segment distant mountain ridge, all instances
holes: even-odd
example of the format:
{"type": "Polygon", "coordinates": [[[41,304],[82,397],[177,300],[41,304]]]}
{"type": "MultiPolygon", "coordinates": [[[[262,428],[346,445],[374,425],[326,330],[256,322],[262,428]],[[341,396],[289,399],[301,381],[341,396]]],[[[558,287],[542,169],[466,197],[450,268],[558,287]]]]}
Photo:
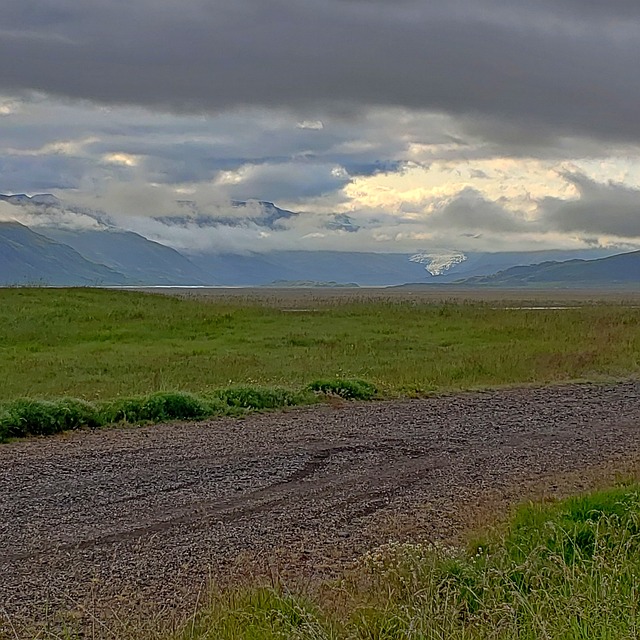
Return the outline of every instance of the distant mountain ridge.
{"type": "MultiPolygon", "coordinates": [[[[32,283],[82,285],[262,286],[279,281],[354,284],[361,286],[386,286],[407,283],[442,283],[465,282],[470,286],[532,286],[536,283],[555,283],[585,281],[607,283],[636,283],[640,278],[640,271],[633,259],[621,258],[604,263],[614,265],[605,272],[599,267],[588,275],[576,275],[575,269],[592,262],[584,258],[601,259],[611,254],[610,250],[504,252],[494,253],[422,250],[411,253],[383,253],[348,251],[315,251],[287,250],[248,253],[177,250],[134,232],[119,228],[106,214],[67,206],[53,194],[27,194],[0,195],[0,201],[20,208],[29,206],[29,214],[36,225],[32,230],[18,222],[0,223],[0,285],[32,283]],[[90,228],[71,229],[67,223],[55,226],[59,212],[87,215],[90,228]],[[569,258],[573,267],[558,267],[569,258]]],[[[286,210],[266,201],[237,202],[232,206],[243,215],[238,219],[274,229],[301,214],[286,210]]],[[[194,202],[182,201],[184,215],[156,218],[170,229],[184,225],[202,225],[203,233],[216,233],[215,227],[227,219],[200,214],[194,202]]],[[[337,214],[328,218],[327,227],[356,234],[359,228],[347,215],[337,214]]]]}
{"type": "Polygon", "coordinates": [[[43,205],[47,206],[52,205],[58,205],[60,202],[58,198],[52,194],[44,193],[46,194],[37,194],[30,196],[23,194],[6,195],[0,194],[0,201],[4,201],[11,204],[22,205],[28,204],[43,205]]]}
{"type": "Polygon", "coordinates": [[[47,228],[43,228],[38,231],[43,235],[71,247],[86,258],[105,265],[115,271],[125,274],[129,280],[137,283],[163,285],[197,285],[216,284],[210,275],[203,271],[182,254],[171,248],[143,237],[133,232],[115,229],[76,231],[47,228]]]}
{"type": "Polygon", "coordinates": [[[67,245],[59,243],[33,231],[18,222],[0,222],[0,285],[98,286],[103,285],[124,285],[133,283],[127,276],[104,265],[91,262],[67,245]]]}
{"type": "Polygon", "coordinates": [[[512,267],[491,275],[473,277],[460,281],[464,284],[503,287],[548,286],[576,287],[613,286],[623,286],[634,285],[640,287],[640,251],[636,251],[592,260],[549,261],[534,265],[512,267]]]}

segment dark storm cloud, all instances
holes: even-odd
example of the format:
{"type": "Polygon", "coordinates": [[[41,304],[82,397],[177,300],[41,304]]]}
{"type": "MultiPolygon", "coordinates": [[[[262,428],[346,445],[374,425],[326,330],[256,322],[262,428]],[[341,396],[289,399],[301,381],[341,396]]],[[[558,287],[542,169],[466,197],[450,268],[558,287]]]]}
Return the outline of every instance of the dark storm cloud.
{"type": "Polygon", "coordinates": [[[563,176],[576,187],[580,198],[573,200],[563,200],[555,198],[547,198],[540,203],[540,207],[544,214],[544,225],[564,232],[568,232],[618,236],[622,238],[640,238],[640,190],[616,183],[598,183],[579,173],[567,173],[563,176]]]}
{"type": "Polygon", "coordinates": [[[444,203],[433,213],[428,217],[426,224],[427,228],[463,230],[476,232],[511,233],[527,231],[527,223],[515,215],[509,212],[498,202],[487,200],[476,190],[472,188],[466,188],[449,201],[444,203]]]}
{"type": "Polygon", "coordinates": [[[594,0],[436,0],[432,2],[367,0],[188,0],[76,1],[5,0],[0,38],[0,90],[12,93],[32,90],[107,103],[127,103],[189,111],[220,111],[243,105],[299,109],[308,121],[324,110],[350,115],[370,105],[397,106],[516,124],[534,138],[574,135],[640,141],[638,61],[640,57],[640,3],[629,0],[603,2],[594,0]]]}

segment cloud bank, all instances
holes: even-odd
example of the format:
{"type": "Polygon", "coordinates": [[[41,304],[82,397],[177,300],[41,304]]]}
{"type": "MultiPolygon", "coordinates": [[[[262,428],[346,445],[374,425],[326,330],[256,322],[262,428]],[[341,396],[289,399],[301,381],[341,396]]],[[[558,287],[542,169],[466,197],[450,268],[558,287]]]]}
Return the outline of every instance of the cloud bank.
{"type": "Polygon", "coordinates": [[[594,243],[636,246],[639,237],[640,131],[637,61],[640,57],[640,4],[632,0],[542,0],[534,3],[521,0],[278,0],[135,0],[125,3],[90,0],[5,0],[0,37],[0,193],[55,192],[70,208],[45,214],[23,208],[20,215],[29,225],[119,224],[174,246],[269,250],[273,248],[335,248],[388,251],[446,247],[454,250],[581,246],[594,243]],[[234,200],[270,201],[301,214],[281,222],[277,230],[237,211],[234,200]],[[179,201],[197,202],[198,215],[214,220],[205,233],[195,218],[173,226],[166,219],[183,213],[179,201]],[[98,219],[82,211],[102,211],[98,219]]]}
{"type": "Polygon", "coordinates": [[[640,6],[630,1],[597,2],[572,0],[529,2],[522,0],[441,0],[426,3],[415,0],[392,1],[340,0],[240,0],[234,2],[191,0],[134,0],[128,3],[6,0],[0,34],[0,87],[12,93],[34,90],[74,99],[84,99],[106,104],[132,104],[197,112],[220,112],[246,105],[304,111],[336,109],[353,116],[364,106],[391,106],[511,121],[547,133],[572,134],[639,141],[640,124],[635,112],[640,96],[636,70],[640,52],[640,6]]]}

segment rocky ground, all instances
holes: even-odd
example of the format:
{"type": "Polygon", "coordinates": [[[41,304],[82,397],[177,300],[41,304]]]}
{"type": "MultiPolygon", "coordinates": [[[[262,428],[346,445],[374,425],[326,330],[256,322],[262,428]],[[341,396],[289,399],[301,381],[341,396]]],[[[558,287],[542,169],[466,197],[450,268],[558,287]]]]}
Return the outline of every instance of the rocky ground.
{"type": "Polygon", "coordinates": [[[482,524],[513,502],[536,495],[556,495],[607,482],[624,473],[637,474],[640,449],[640,381],[592,384],[484,392],[429,399],[316,406],[287,412],[205,422],[86,432],[0,445],[0,628],[16,636],[11,626],[57,619],[102,619],[103,612],[152,610],[160,615],[178,615],[191,607],[205,584],[235,582],[256,575],[308,583],[333,576],[362,552],[391,538],[427,540],[454,538],[461,530],[482,524]]]}

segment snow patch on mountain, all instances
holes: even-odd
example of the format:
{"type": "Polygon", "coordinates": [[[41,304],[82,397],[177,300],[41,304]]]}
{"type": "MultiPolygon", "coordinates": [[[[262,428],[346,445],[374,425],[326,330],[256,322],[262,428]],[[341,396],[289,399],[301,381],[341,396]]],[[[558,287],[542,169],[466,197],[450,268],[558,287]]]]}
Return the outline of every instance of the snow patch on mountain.
{"type": "Polygon", "coordinates": [[[441,252],[429,252],[423,251],[409,257],[409,261],[425,265],[425,270],[434,276],[442,275],[453,267],[467,260],[467,256],[461,252],[457,251],[441,252]]]}
{"type": "Polygon", "coordinates": [[[16,205],[24,205],[33,204],[49,206],[50,205],[56,206],[60,204],[60,201],[52,194],[47,193],[45,194],[36,194],[32,196],[29,196],[25,194],[16,194],[10,195],[0,194],[0,201],[4,201],[16,205]]]}

